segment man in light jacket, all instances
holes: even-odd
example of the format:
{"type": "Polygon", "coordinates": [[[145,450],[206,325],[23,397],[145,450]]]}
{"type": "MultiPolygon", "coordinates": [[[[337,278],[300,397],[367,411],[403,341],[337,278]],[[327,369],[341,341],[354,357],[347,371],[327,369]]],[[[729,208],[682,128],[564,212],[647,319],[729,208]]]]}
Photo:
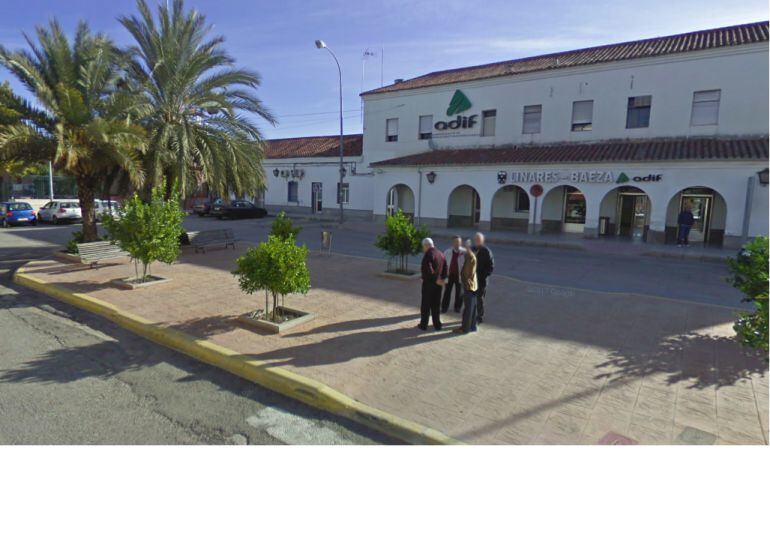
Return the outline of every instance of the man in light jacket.
{"type": "Polygon", "coordinates": [[[453,289],[455,293],[454,302],[454,309],[455,313],[459,313],[462,307],[462,285],[460,277],[460,271],[463,261],[462,257],[466,251],[462,246],[462,237],[458,235],[453,237],[452,242],[452,247],[446,250],[444,254],[448,269],[447,283],[444,287],[443,297],[441,307],[441,312],[446,313],[449,308],[453,289]]]}
{"type": "Polygon", "coordinates": [[[489,281],[489,276],[493,273],[494,267],[494,258],[492,252],[485,243],[485,238],[482,233],[477,232],[474,239],[475,243],[474,249],[477,259],[478,293],[477,294],[477,323],[482,323],[484,319],[485,303],[486,294],[489,281]]]}
{"type": "Polygon", "coordinates": [[[452,331],[459,334],[465,334],[477,332],[477,293],[478,289],[477,272],[477,257],[471,249],[472,243],[470,239],[466,243],[467,250],[464,256],[463,264],[460,275],[463,288],[463,307],[462,326],[452,331]]]}

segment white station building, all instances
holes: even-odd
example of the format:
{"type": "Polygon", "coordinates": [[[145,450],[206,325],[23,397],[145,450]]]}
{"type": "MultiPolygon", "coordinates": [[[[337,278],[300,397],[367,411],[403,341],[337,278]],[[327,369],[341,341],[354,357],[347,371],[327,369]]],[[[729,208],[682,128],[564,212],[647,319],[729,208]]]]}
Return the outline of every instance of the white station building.
{"type": "Polygon", "coordinates": [[[336,216],[341,196],[346,218],[379,220],[399,209],[430,226],[522,231],[534,235],[551,232],[624,237],[647,243],[675,243],[678,212],[687,204],[696,218],[690,242],[720,247],[738,247],[744,238],[768,234],[768,21],[435,72],[363,93],[364,134],[344,137],[345,183],[339,188],[339,138],[332,136],[269,140],[265,165],[268,182],[264,201],[268,209],[336,216]]]}

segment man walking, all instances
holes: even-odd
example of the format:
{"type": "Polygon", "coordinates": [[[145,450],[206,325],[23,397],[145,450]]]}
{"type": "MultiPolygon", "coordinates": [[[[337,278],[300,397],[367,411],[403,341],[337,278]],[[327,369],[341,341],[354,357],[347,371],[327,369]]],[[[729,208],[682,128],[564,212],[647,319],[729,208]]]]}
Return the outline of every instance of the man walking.
{"type": "Polygon", "coordinates": [[[478,287],[477,278],[477,258],[471,249],[472,244],[470,238],[466,245],[467,247],[461,272],[461,280],[463,288],[463,307],[462,326],[452,332],[465,334],[477,332],[477,291],[478,287]]]}
{"type": "Polygon", "coordinates": [[[465,252],[465,248],[462,247],[462,236],[454,236],[452,240],[452,247],[446,250],[444,254],[445,260],[448,265],[448,271],[447,282],[444,288],[444,293],[441,306],[441,313],[446,313],[449,309],[453,288],[455,293],[454,309],[455,313],[459,313],[463,304],[462,295],[462,286],[460,278],[461,257],[465,252]]]}
{"type": "Polygon", "coordinates": [[[677,243],[679,247],[685,246],[689,246],[689,234],[693,224],[694,224],[694,217],[689,205],[686,205],[679,214],[678,219],[678,227],[679,227],[677,243]]]}
{"type": "Polygon", "coordinates": [[[474,237],[475,247],[474,249],[477,260],[477,278],[478,288],[476,296],[477,316],[477,321],[480,325],[483,322],[485,309],[485,298],[488,285],[488,280],[494,269],[494,258],[492,252],[485,244],[485,238],[482,233],[477,232],[474,237]]]}
{"type": "Polygon", "coordinates": [[[421,265],[422,284],[421,307],[421,318],[418,328],[422,330],[427,330],[429,316],[431,317],[435,330],[440,331],[442,327],[440,316],[440,310],[442,287],[447,276],[446,263],[443,253],[435,248],[432,238],[425,238],[422,242],[424,254],[421,265]]]}

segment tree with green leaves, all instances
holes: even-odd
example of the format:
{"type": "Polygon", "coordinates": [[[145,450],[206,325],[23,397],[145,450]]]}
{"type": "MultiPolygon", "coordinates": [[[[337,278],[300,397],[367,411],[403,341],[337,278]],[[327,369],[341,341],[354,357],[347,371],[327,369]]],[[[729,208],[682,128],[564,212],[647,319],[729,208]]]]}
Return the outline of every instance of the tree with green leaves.
{"type": "Polygon", "coordinates": [[[244,292],[251,294],[261,290],[265,290],[265,301],[264,316],[275,322],[279,321],[278,304],[278,297],[294,293],[307,293],[310,288],[310,274],[306,263],[308,252],[307,247],[296,245],[293,238],[283,239],[270,235],[268,241],[249,249],[246,254],[236,260],[237,267],[233,274],[237,276],[240,287],[244,292]],[[268,296],[272,296],[272,309],[269,304],[268,296]]]}
{"type": "Polygon", "coordinates": [[[37,27],[35,39],[25,35],[29,48],[11,51],[0,46],[0,64],[9,70],[35,99],[35,106],[13,93],[3,92],[3,104],[14,113],[13,118],[0,121],[0,161],[29,163],[53,161],[56,170],[76,179],[83,218],[84,241],[97,240],[97,231],[94,210],[94,198],[104,187],[105,180],[118,169],[134,186],[144,183],[140,152],[146,147],[144,129],[133,121],[135,105],[131,94],[122,88],[121,57],[109,38],[101,34],[93,34],[84,21],[78,24],[73,40],[69,39],[55,19],[46,27],[37,27]]]}
{"type": "Polygon", "coordinates": [[[294,226],[292,219],[287,217],[284,211],[281,211],[274,220],[272,225],[270,234],[281,239],[287,239],[291,238],[296,239],[297,235],[301,232],[302,228],[298,226],[294,226]]]}
{"type": "Polygon", "coordinates": [[[429,236],[429,231],[423,226],[415,226],[411,219],[399,209],[396,213],[386,218],[386,233],[377,237],[375,246],[384,251],[390,258],[396,258],[398,262],[395,272],[408,273],[408,257],[421,253],[421,240],[429,236]]]}
{"type": "Polygon", "coordinates": [[[168,200],[160,187],[152,190],[150,202],[144,202],[136,193],[119,208],[116,216],[106,215],[103,223],[113,241],[131,256],[136,266],[136,279],[141,282],[147,280],[151,273],[150,269],[151,263],[158,261],[170,264],[176,260],[180,251],[179,239],[182,233],[182,220],[184,215],[179,202],[179,196],[175,191],[168,200]],[[142,262],[142,275],[139,275],[138,262],[142,262]]]}
{"type": "Polygon", "coordinates": [[[740,337],[741,341],[748,346],[768,351],[768,264],[770,256],[768,236],[761,236],[750,241],[739,252],[737,258],[728,258],[728,265],[732,273],[728,280],[745,295],[743,301],[751,303],[755,309],[751,312],[741,312],[733,327],[740,337]]]}
{"type": "Polygon", "coordinates": [[[223,49],[224,37],[211,35],[211,28],[203,15],[194,10],[185,11],[183,0],[174,0],[171,7],[159,5],[156,19],[144,0],[137,0],[138,16],[125,16],[118,19],[137,43],[125,52],[131,61],[128,66],[129,88],[143,99],[142,122],[150,135],[145,161],[148,185],[160,185],[164,180],[168,190],[176,183],[184,197],[202,183],[223,197],[253,195],[265,184],[262,165],[263,147],[261,133],[252,120],[256,117],[274,125],[275,119],[255,94],[261,80],[257,73],[234,66],[234,59],[223,49]]]}

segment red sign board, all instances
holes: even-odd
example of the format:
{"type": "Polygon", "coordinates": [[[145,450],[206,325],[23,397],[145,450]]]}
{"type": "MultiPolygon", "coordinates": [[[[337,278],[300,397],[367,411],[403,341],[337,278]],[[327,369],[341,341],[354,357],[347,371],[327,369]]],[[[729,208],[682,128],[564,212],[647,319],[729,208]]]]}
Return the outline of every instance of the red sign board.
{"type": "Polygon", "coordinates": [[[530,187],[530,194],[536,198],[542,195],[543,191],[543,186],[539,184],[535,184],[530,187]]]}

